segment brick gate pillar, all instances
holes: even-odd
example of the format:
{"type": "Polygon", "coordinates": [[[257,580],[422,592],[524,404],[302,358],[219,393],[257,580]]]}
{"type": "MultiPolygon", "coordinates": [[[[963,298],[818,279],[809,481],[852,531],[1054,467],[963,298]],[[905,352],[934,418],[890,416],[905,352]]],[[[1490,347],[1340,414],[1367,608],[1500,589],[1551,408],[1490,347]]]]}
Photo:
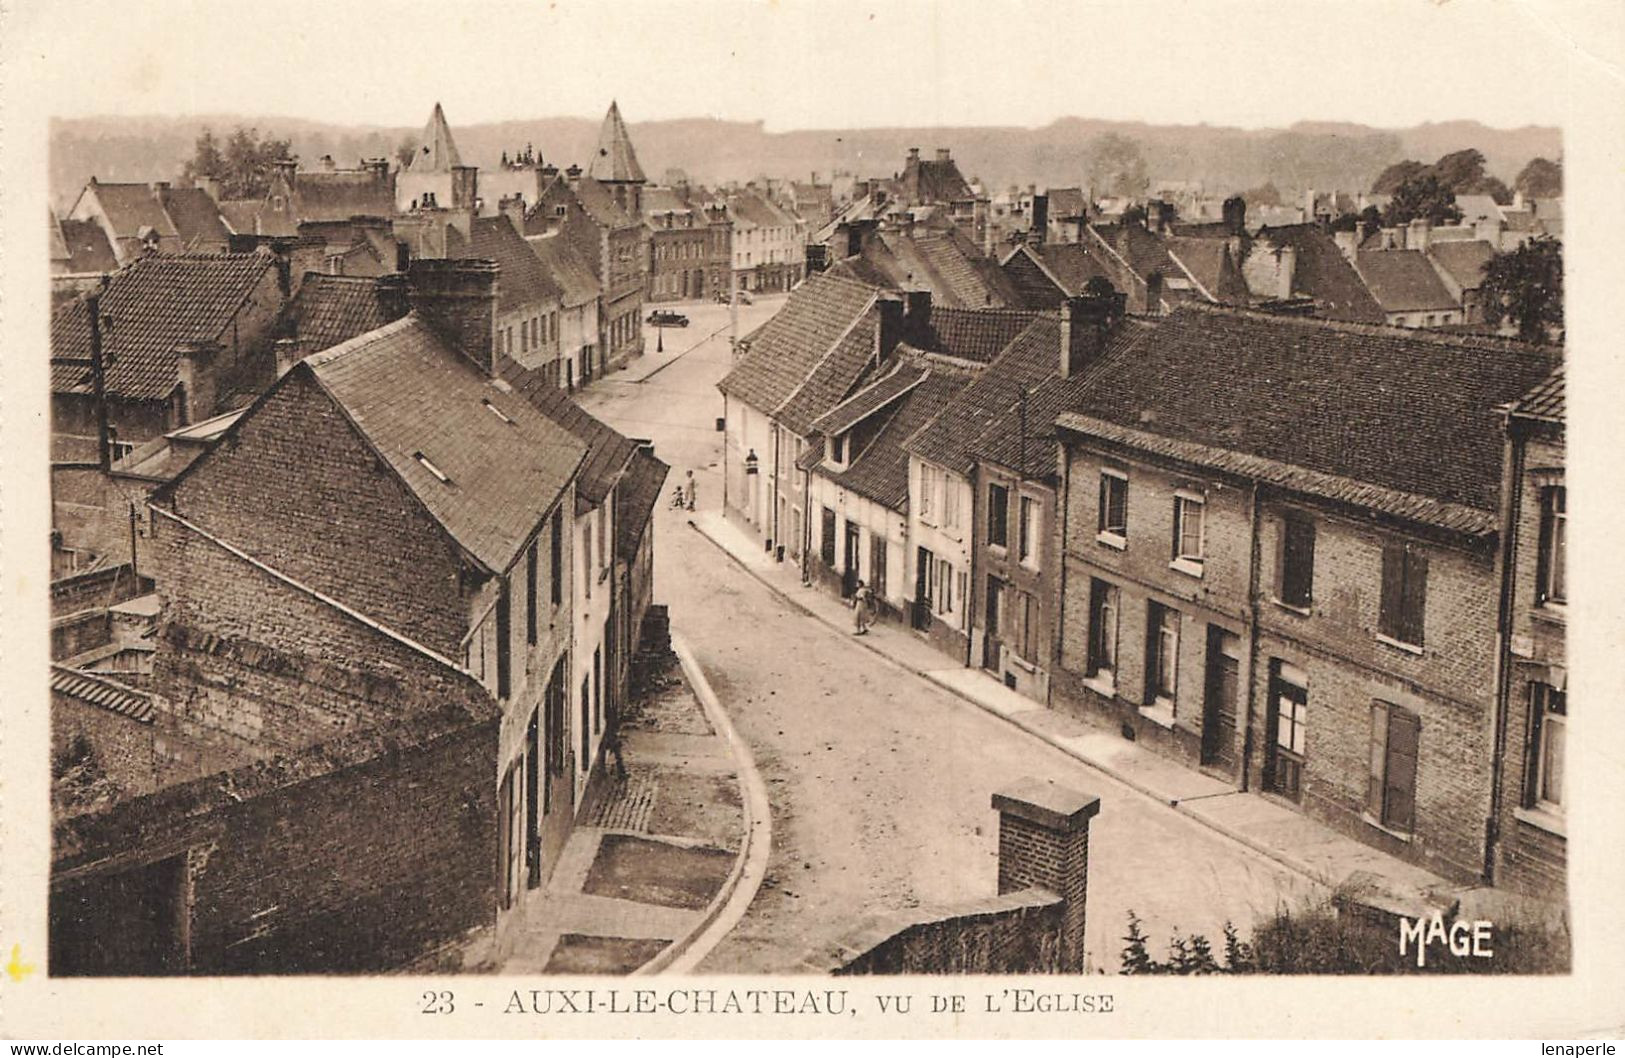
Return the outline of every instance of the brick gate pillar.
{"type": "Polygon", "coordinates": [[[1064,900],[1059,971],[1066,973],[1084,973],[1089,820],[1100,811],[1100,798],[1043,780],[1025,778],[992,796],[992,807],[999,812],[998,893],[1005,894],[1036,886],[1053,892],[1064,900]]]}

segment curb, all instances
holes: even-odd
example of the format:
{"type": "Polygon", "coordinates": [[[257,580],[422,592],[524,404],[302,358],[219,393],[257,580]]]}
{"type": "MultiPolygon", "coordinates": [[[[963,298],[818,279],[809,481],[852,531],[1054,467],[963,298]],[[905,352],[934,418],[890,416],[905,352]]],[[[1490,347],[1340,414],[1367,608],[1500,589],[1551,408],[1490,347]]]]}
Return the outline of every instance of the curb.
{"type": "Polygon", "coordinates": [[[771,848],[771,814],[766,788],[747,744],[738,733],[685,641],[674,631],[671,643],[684,673],[718,735],[726,741],[738,767],[738,779],[745,818],[740,850],[729,874],[694,928],[685,936],[672,942],[651,960],[632,972],[632,976],[692,972],[701,960],[735,927],[754,899],[765,876],[771,848]]]}
{"type": "MultiPolygon", "coordinates": [[[[1320,885],[1334,889],[1341,881],[1315,869],[1305,862],[1284,854],[1208,817],[1183,807],[1180,801],[1155,791],[1129,776],[1083,756],[1053,736],[1005,714],[931,674],[928,670],[918,669],[896,658],[874,643],[843,635],[901,670],[923,679],[1082,763],[1147,797],[1176,811],[1183,817],[1264,857],[1277,865],[1320,885]]],[[[844,631],[822,615],[799,602],[747,564],[703,528],[690,519],[687,524],[748,574],[790,606],[836,632],[844,631]]]]}

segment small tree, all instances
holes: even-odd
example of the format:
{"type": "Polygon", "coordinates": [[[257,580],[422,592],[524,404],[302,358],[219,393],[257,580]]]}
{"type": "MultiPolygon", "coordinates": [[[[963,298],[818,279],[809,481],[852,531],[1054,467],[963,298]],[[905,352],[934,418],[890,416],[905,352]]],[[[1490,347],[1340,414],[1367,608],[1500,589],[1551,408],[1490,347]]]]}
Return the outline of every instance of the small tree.
{"type": "Polygon", "coordinates": [[[1151,974],[1163,972],[1162,965],[1151,958],[1148,951],[1148,939],[1143,931],[1141,919],[1131,909],[1128,913],[1128,933],[1124,936],[1125,946],[1122,952],[1122,972],[1129,974],[1151,974]]]}
{"type": "Polygon", "coordinates": [[[1115,133],[1105,133],[1093,138],[1088,145],[1089,166],[1088,175],[1089,185],[1098,193],[1121,197],[1137,197],[1145,194],[1149,187],[1146,163],[1138,143],[1131,138],[1115,133]]]}
{"type": "Polygon", "coordinates": [[[394,152],[394,157],[403,171],[410,163],[415,155],[417,148],[417,144],[414,138],[408,136],[399,143],[394,152]]]}
{"type": "Polygon", "coordinates": [[[1382,217],[1384,226],[1398,226],[1408,224],[1412,219],[1425,218],[1435,225],[1453,223],[1461,218],[1461,212],[1455,204],[1455,194],[1436,176],[1430,173],[1407,180],[1398,187],[1382,217]]]}
{"type": "Polygon", "coordinates": [[[1389,165],[1378,175],[1371,188],[1372,193],[1390,195],[1396,193],[1400,186],[1406,182],[1424,174],[1427,168],[1423,163],[1407,159],[1389,165]]]}
{"type": "Polygon", "coordinates": [[[1278,206],[1282,205],[1282,197],[1277,187],[1271,181],[1244,192],[1241,196],[1249,207],[1278,206]]]}
{"type": "Polygon", "coordinates": [[[1561,161],[1554,162],[1542,157],[1536,157],[1526,164],[1514,181],[1513,189],[1533,198],[1540,198],[1561,196],[1563,192],[1563,174],[1561,161]]]}
{"type": "Polygon", "coordinates": [[[193,157],[186,163],[183,171],[188,178],[207,176],[219,181],[222,197],[234,199],[262,197],[268,192],[271,172],[275,162],[295,160],[288,139],[261,139],[256,129],[246,129],[240,126],[235,129],[222,149],[211,129],[204,129],[195,142],[193,157]]]}
{"type": "Polygon", "coordinates": [[[1541,238],[1529,241],[1514,251],[1496,254],[1485,266],[1485,279],[1481,288],[1487,322],[1498,325],[1505,319],[1516,325],[1519,337],[1527,341],[1544,341],[1551,331],[1562,327],[1564,322],[1562,245],[1557,239],[1541,238]]]}

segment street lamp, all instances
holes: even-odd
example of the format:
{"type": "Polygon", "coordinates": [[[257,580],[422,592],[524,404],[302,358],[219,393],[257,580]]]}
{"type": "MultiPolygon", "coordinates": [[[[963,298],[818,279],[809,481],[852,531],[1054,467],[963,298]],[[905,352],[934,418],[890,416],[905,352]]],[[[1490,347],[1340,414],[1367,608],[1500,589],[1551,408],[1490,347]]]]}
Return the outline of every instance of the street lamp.
{"type": "Polygon", "coordinates": [[[657,354],[663,354],[663,336],[664,326],[657,324],[657,354]]]}

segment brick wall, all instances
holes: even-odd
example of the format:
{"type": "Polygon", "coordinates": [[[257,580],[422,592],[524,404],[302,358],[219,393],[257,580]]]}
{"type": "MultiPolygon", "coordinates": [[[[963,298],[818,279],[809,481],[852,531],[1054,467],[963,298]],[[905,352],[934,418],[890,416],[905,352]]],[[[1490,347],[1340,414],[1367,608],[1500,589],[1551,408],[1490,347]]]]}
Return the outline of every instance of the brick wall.
{"type": "Polygon", "coordinates": [[[161,771],[154,745],[155,727],[61,693],[53,693],[51,699],[51,748],[53,759],[69,750],[77,738],[88,742],[103,773],[129,795],[145,793],[157,788],[161,771]]]}
{"type": "Polygon", "coordinates": [[[493,923],[496,906],[495,720],[461,721],[438,715],[384,736],[369,734],[295,758],[175,787],[58,825],[51,903],[53,974],[174,972],[208,974],[381,972],[400,967],[429,950],[493,923]],[[121,907],[102,906],[100,915],[87,913],[119,886],[120,876],[151,862],[183,856],[190,955],[158,968],[138,962],[114,968],[96,965],[103,944],[96,931],[119,932],[121,907]]]}
{"type": "MultiPolygon", "coordinates": [[[[467,623],[466,602],[459,587],[458,562],[452,542],[402,484],[378,460],[308,374],[297,371],[286,378],[276,393],[238,427],[237,442],[220,444],[177,485],[171,508],[188,520],[282,572],[444,654],[457,657],[467,623]]],[[[185,613],[200,610],[229,613],[240,621],[278,624],[286,634],[310,639],[298,626],[263,611],[257,600],[236,597],[236,575],[213,581],[192,568],[200,543],[179,536],[179,552],[161,542],[172,528],[161,521],[157,526],[159,567],[186,571],[185,576],[165,578],[166,601],[185,613]]],[[[282,640],[257,635],[249,637],[275,643],[282,640]]],[[[217,558],[206,558],[212,569],[220,569],[217,558]]]]}
{"type": "Polygon", "coordinates": [[[1043,890],[1027,890],[971,903],[937,918],[920,911],[880,921],[846,939],[837,955],[807,969],[842,976],[885,974],[992,974],[1060,972],[1059,959],[1061,923],[1065,900],[1043,890]]]}
{"type": "Polygon", "coordinates": [[[967,604],[971,623],[971,665],[994,663],[991,669],[1020,692],[1043,702],[1048,699],[1054,616],[1060,558],[1057,552],[1058,534],[1054,533],[1056,505],[1054,489],[1037,482],[1018,483],[1012,476],[979,463],[975,480],[976,496],[985,497],[989,483],[999,483],[1009,489],[1007,548],[987,544],[986,505],[973,530],[978,560],[967,604]],[[1005,584],[1000,603],[998,645],[990,655],[986,646],[988,577],[997,577],[1005,584]],[[1036,502],[1036,554],[1024,562],[1019,557],[1020,512],[1022,497],[1036,502]],[[1018,592],[1030,597],[1029,652],[1020,654],[1018,592]]]}
{"type": "Polygon", "coordinates": [[[1481,872],[1489,796],[1497,578],[1492,548],[1439,534],[1382,525],[1338,509],[1294,505],[1266,494],[1260,505],[1257,544],[1259,598],[1255,625],[1248,581],[1253,554],[1251,485],[1212,477],[1203,479],[1113,450],[1073,444],[1062,455],[1068,470],[1066,564],[1052,701],[1070,712],[1128,726],[1137,739],[1192,764],[1200,762],[1209,629],[1216,626],[1239,637],[1241,694],[1229,757],[1239,763],[1232,776],[1252,789],[1263,786],[1272,658],[1293,665],[1309,676],[1305,758],[1300,803],[1307,812],[1362,840],[1450,875],[1469,878],[1481,872]],[[1414,833],[1404,836],[1387,831],[1366,815],[1374,701],[1398,706],[1420,718],[1414,833]],[[1422,649],[1407,649],[1378,640],[1383,546],[1402,540],[1420,549],[1429,559],[1422,649]],[[1276,604],[1283,514],[1295,509],[1312,517],[1316,526],[1312,602],[1306,614],[1276,604]],[[1172,718],[1148,710],[1149,602],[1178,611],[1177,687],[1172,718]],[[1115,685],[1087,681],[1091,579],[1119,587],[1115,685]],[[1199,578],[1171,567],[1175,488],[1204,494],[1204,559],[1199,578]],[[1126,547],[1097,540],[1100,471],[1104,464],[1128,472],[1126,547]]]}

